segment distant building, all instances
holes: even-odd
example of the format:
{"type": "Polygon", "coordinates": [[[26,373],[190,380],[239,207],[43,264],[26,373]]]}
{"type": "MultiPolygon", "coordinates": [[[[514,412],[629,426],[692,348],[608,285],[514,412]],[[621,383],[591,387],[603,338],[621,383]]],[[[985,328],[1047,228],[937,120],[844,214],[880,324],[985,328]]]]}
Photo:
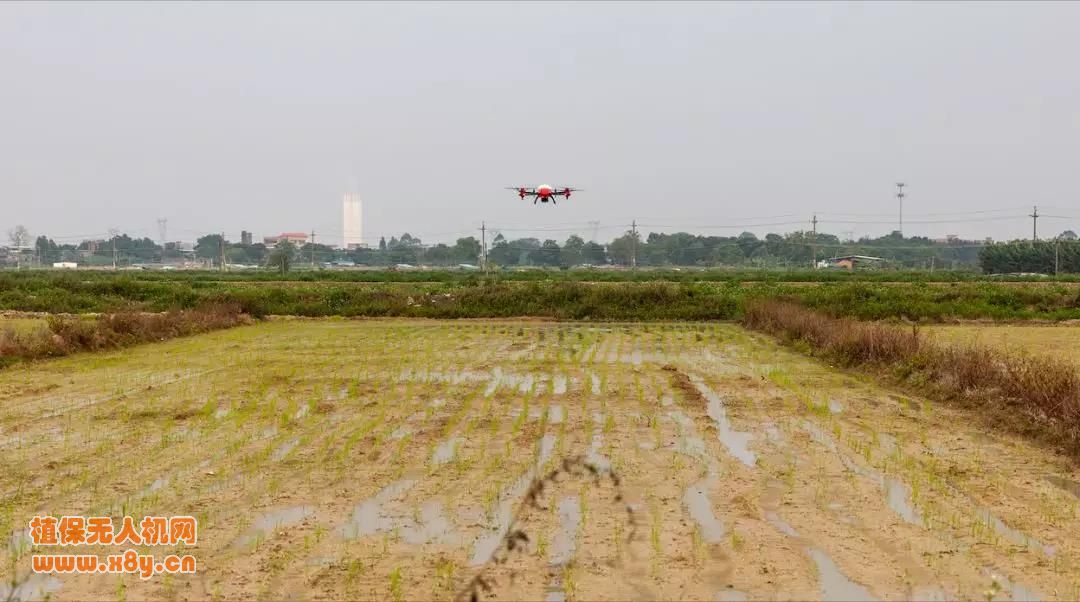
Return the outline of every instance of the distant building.
{"type": "Polygon", "coordinates": [[[165,250],[189,253],[194,251],[194,244],[190,242],[177,241],[175,242],[166,242],[163,247],[165,250]]]}
{"type": "Polygon", "coordinates": [[[357,193],[346,193],[343,198],[343,238],[342,247],[346,249],[351,249],[363,247],[362,215],[362,202],[357,193]]]}
{"type": "Polygon", "coordinates": [[[308,234],[301,232],[284,232],[279,235],[264,237],[263,241],[266,246],[275,246],[282,241],[287,241],[293,244],[300,245],[306,244],[308,240],[308,234]]]}
{"type": "Polygon", "coordinates": [[[245,230],[241,231],[241,245],[246,246],[251,246],[253,239],[252,233],[245,230]]]}
{"type": "Polygon", "coordinates": [[[958,235],[954,234],[948,234],[943,238],[936,238],[931,241],[938,244],[957,244],[961,241],[958,235]]]}
{"type": "Polygon", "coordinates": [[[53,268],[58,269],[77,269],[77,263],[73,262],[54,262],[52,265],[53,268]]]}
{"type": "Polygon", "coordinates": [[[841,268],[851,270],[857,267],[864,266],[876,267],[886,260],[882,258],[869,256],[853,255],[835,257],[820,262],[819,267],[841,268]]]}

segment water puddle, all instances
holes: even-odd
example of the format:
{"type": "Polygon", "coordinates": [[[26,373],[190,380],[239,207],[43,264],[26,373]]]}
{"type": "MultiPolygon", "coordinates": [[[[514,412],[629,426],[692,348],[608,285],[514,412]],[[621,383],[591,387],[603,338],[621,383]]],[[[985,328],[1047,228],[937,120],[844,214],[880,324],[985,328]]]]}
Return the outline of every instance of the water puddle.
{"type": "Polygon", "coordinates": [[[756,466],[756,456],[748,447],[749,443],[753,436],[751,433],[734,431],[727,417],[723,402],[717,394],[713,391],[698,377],[692,377],[692,382],[708,403],[706,412],[716,425],[718,438],[731,454],[747,466],[752,467],[756,466]]]}
{"type": "Polygon", "coordinates": [[[8,543],[8,551],[9,555],[17,558],[22,556],[31,550],[33,546],[32,540],[28,529],[14,530],[8,543]]]}
{"type": "Polygon", "coordinates": [[[248,533],[237,540],[236,547],[243,547],[266,535],[271,534],[282,527],[290,526],[300,522],[315,513],[311,506],[295,506],[281,509],[261,515],[255,521],[248,533]]]}
{"type": "Polygon", "coordinates": [[[591,381],[591,391],[593,395],[598,395],[602,392],[601,387],[601,380],[596,374],[590,375],[591,381]]]}
{"type": "Polygon", "coordinates": [[[1041,596],[1037,593],[1023,585],[1011,581],[1000,572],[987,567],[985,570],[986,575],[998,583],[1000,590],[992,599],[993,602],[1003,602],[1010,599],[1014,602],[1041,602],[1041,596]]]}
{"type": "Polygon", "coordinates": [[[478,566],[486,563],[497,550],[510,525],[514,506],[525,493],[536,474],[538,468],[543,466],[549,460],[554,448],[556,441],[555,435],[548,434],[541,439],[539,453],[535,467],[528,470],[511,485],[503,489],[500,495],[499,501],[494,513],[494,519],[491,523],[489,532],[477,538],[473,547],[473,552],[469,562],[470,566],[478,566]]]}
{"type": "Polygon", "coordinates": [[[213,417],[216,419],[221,419],[229,415],[231,409],[227,408],[220,408],[215,411],[213,417]]]}
{"type": "Polygon", "coordinates": [[[839,569],[830,557],[822,551],[816,548],[810,548],[808,553],[815,563],[818,569],[823,600],[851,602],[862,602],[876,599],[869,590],[847,578],[839,569]]]}
{"type": "Polygon", "coordinates": [[[838,414],[842,412],[844,408],[842,403],[834,399],[829,399],[828,404],[828,408],[831,414],[838,414]]]}
{"type": "Polygon", "coordinates": [[[31,573],[27,578],[13,588],[10,579],[5,579],[4,583],[0,584],[0,599],[9,602],[25,602],[52,599],[54,594],[62,588],[62,582],[55,577],[43,574],[31,573]]]}
{"type": "Polygon", "coordinates": [[[610,459],[600,453],[603,443],[602,427],[605,419],[603,413],[595,412],[593,415],[594,428],[591,436],[590,445],[586,455],[586,460],[595,467],[602,473],[610,473],[611,467],[610,459]]]}
{"type": "Polygon", "coordinates": [[[502,372],[501,368],[497,367],[493,369],[489,382],[484,392],[484,397],[491,397],[497,390],[501,381],[502,376],[502,372]]]}
{"type": "Polygon", "coordinates": [[[1053,557],[1057,549],[1053,546],[1048,546],[1025,534],[1009,527],[996,516],[991,513],[988,509],[983,508],[978,510],[978,516],[985,523],[992,526],[997,533],[1015,545],[1027,547],[1040,551],[1048,557],[1053,557]]]}
{"type": "Polygon", "coordinates": [[[748,599],[746,593],[732,589],[718,591],[713,600],[716,602],[746,602],[748,599]]]}
{"type": "Polygon", "coordinates": [[[567,377],[562,375],[554,376],[553,383],[553,395],[562,395],[566,393],[567,389],[567,377]]]}
{"type": "Polygon", "coordinates": [[[417,479],[402,479],[386,486],[371,498],[362,502],[355,508],[351,521],[342,528],[342,535],[347,539],[357,538],[392,529],[399,525],[397,521],[383,514],[382,506],[404,494],[417,483],[417,479]]]}
{"type": "Polygon", "coordinates": [[[709,475],[703,480],[691,485],[684,490],[683,501],[691,517],[698,524],[702,537],[706,543],[716,543],[721,542],[725,534],[725,528],[722,522],[714,514],[712,504],[708,496],[708,490],[717,483],[718,477],[714,468],[710,467],[709,475]]]}
{"type": "Polygon", "coordinates": [[[786,536],[795,538],[799,537],[798,532],[788,523],[782,519],[773,511],[766,511],[764,515],[767,521],[780,532],[786,536]]]}
{"type": "Polygon", "coordinates": [[[279,461],[285,458],[299,443],[299,439],[292,439],[279,447],[272,453],[272,460],[279,461]]]}
{"type": "Polygon", "coordinates": [[[953,600],[946,591],[937,587],[919,587],[914,589],[910,599],[922,602],[949,602],[953,600]]]}
{"type": "Polygon", "coordinates": [[[154,492],[159,490],[165,487],[169,484],[170,480],[168,477],[164,477],[154,480],[142,493],[143,495],[147,495],[154,492]]]}
{"type": "Polygon", "coordinates": [[[870,468],[862,466],[840,452],[835,442],[830,436],[815,425],[807,421],[803,421],[803,427],[815,441],[826,447],[831,451],[837,453],[845,467],[849,470],[878,485],[883,491],[888,506],[906,522],[920,526],[924,524],[922,519],[911,503],[911,489],[903,481],[870,468]]]}
{"type": "Polygon", "coordinates": [[[390,438],[394,440],[400,440],[409,435],[413,432],[411,429],[405,426],[399,426],[390,434],[390,438]]]}
{"type": "Polygon", "coordinates": [[[557,438],[555,434],[546,434],[541,439],[539,457],[537,464],[538,467],[542,467],[550,458],[552,452],[553,452],[557,438]]]}
{"type": "Polygon", "coordinates": [[[563,407],[559,405],[551,405],[548,410],[548,422],[552,424],[561,424],[564,420],[564,414],[563,407]]]}
{"type": "Polygon", "coordinates": [[[885,476],[883,485],[889,507],[901,517],[905,521],[911,524],[919,525],[923,524],[922,518],[909,502],[911,498],[911,489],[904,483],[892,477],[885,476]]]}
{"type": "Polygon", "coordinates": [[[779,429],[775,423],[769,422],[763,424],[764,429],[767,440],[772,443],[783,443],[783,437],[779,429]]]}
{"type": "Polygon", "coordinates": [[[433,453],[432,462],[433,466],[437,467],[451,461],[454,457],[459,446],[464,443],[464,439],[460,437],[453,437],[437,445],[433,453]]]}
{"type": "Polygon", "coordinates": [[[1080,498],[1080,482],[1054,475],[1044,477],[1046,481],[1056,486],[1078,498],[1080,498]]]}
{"type": "Polygon", "coordinates": [[[680,433],[674,447],[674,451],[697,459],[704,460],[708,457],[704,442],[697,434],[692,420],[680,411],[669,411],[668,416],[678,425],[680,433]]]}
{"type": "Polygon", "coordinates": [[[893,455],[899,448],[897,439],[893,436],[885,433],[878,433],[879,446],[882,452],[886,455],[893,455]]]}
{"type": "Polygon", "coordinates": [[[429,407],[436,408],[440,408],[446,405],[446,399],[436,398],[429,403],[429,407]]]}
{"type": "Polygon", "coordinates": [[[674,404],[674,399],[672,395],[666,392],[662,397],[660,402],[662,407],[668,407],[674,404]]]}
{"type": "Polygon", "coordinates": [[[572,559],[576,549],[576,540],[581,521],[581,510],[580,499],[576,496],[568,496],[559,501],[557,510],[560,522],[560,528],[552,542],[552,549],[549,561],[549,565],[561,567],[569,563],[572,559]]]}
{"type": "Polygon", "coordinates": [[[453,527],[449,520],[444,516],[442,502],[434,501],[428,501],[421,507],[419,521],[403,525],[400,532],[403,541],[411,545],[418,545],[432,543],[451,545],[461,545],[462,537],[453,527]]]}

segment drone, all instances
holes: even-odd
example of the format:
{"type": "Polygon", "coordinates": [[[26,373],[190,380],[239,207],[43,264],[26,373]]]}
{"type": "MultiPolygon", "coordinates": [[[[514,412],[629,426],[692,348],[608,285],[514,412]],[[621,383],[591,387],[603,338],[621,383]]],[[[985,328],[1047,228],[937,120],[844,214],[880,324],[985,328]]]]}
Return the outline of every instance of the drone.
{"type": "Polygon", "coordinates": [[[572,192],[579,191],[580,189],[569,187],[555,187],[545,184],[533,188],[525,187],[509,187],[506,189],[516,191],[522,200],[529,196],[533,197],[533,203],[541,202],[546,203],[550,201],[553,205],[557,204],[555,198],[561,196],[567,199],[570,197],[572,192]]]}

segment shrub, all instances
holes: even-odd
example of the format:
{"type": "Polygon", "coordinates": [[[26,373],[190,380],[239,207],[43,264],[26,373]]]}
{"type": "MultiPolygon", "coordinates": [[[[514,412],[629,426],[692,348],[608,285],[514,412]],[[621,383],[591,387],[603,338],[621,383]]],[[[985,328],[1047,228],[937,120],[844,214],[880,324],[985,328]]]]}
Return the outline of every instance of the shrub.
{"type": "Polygon", "coordinates": [[[1074,365],[1053,357],[1016,354],[977,344],[947,344],[922,336],[914,324],[909,328],[898,325],[832,317],[788,301],[765,299],[748,302],[742,321],[748,327],[778,336],[789,341],[807,344],[814,353],[847,366],[888,368],[908,385],[928,391],[941,398],[979,407],[993,424],[1029,434],[1064,446],[1069,453],[1080,456],[1080,373],[1074,365]]]}
{"type": "Polygon", "coordinates": [[[239,303],[213,303],[186,310],[173,310],[162,313],[117,312],[99,315],[95,318],[56,315],[47,317],[47,327],[33,331],[21,332],[8,328],[0,332],[0,357],[5,365],[17,360],[61,356],[76,352],[119,348],[145,342],[157,341],[221,329],[249,323],[251,318],[242,312],[239,303]]]}

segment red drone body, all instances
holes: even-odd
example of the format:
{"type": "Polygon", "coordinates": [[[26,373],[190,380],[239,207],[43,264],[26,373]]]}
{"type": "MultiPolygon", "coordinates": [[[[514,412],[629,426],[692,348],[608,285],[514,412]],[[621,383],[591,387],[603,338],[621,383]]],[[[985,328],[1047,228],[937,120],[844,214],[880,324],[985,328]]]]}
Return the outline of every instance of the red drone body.
{"type": "Polygon", "coordinates": [[[517,191],[519,198],[524,199],[528,196],[533,197],[534,204],[539,201],[545,203],[550,202],[557,205],[556,198],[560,196],[566,199],[570,198],[571,193],[580,189],[565,187],[560,188],[545,184],[533,188],[523,187],[513,187],[507,189],[517,191]]]}

